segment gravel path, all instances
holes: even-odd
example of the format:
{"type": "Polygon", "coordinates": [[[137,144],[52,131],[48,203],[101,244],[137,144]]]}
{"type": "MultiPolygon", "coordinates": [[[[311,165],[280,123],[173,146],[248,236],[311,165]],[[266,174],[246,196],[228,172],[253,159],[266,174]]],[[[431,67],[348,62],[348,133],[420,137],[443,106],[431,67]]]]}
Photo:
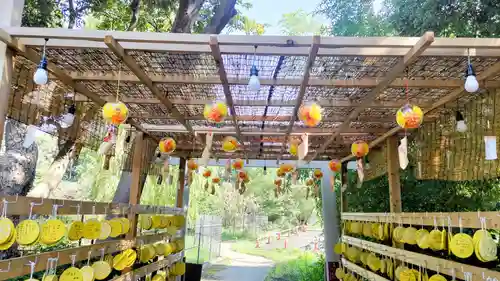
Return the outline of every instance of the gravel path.
{"type": "Polygon", "coordinates": [[[270,249],[268,250],[275,249],[284,248],[285,240],[287,240],[287,247],[291,249],[296,248],[302,248],[309,244],[312,244],[315,236],[319,238],[322,231],[318,230],[309,230],[306,232],[299,232],[297,236],[297,234],[292,234],[288,237],[282,235],[280,240],[276,240],[276,237],[271,237],[271,243],[267,245],[267,239],[266,239],[260,243],[260,247],[264,249],[270,249]]]}
{"type": "Polygon", "coordinates": [[[202,278],[202,281],[264,281],[269,271],[274,266],[273,262],[264,258],[255,256],[238,253],[231,250],[231,243],[222,243],[222,256],[225,257],[209,267],[202,278]]]}

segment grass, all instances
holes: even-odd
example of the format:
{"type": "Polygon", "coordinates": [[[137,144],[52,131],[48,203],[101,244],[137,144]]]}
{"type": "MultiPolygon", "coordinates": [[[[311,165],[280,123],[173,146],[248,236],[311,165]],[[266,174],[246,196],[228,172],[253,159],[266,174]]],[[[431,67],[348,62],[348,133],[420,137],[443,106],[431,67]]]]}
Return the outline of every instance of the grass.
{"type": "Polygon", "coordinates": [[[252,240],[256,239],[256,236],[254,234],[247,231],[238,231],[234,232],[228,229],[223,229],[221,237],[222,241],[244,240],[252,240]]]}
{"type": "Polygon", "coordinates": [[[193,236],[186,236],[185,239],[185,245],[186,249],[185,252],[186,261],[192,263],[196,263],[201,264],[210,260],[210,258],[215,258],[213,253],[211,257],[210,254],[209,249],[202,247],[199,252],[199,259],[198,256],[198,241],[194,239],[196,238],[193,236]]]}
{"type": "Polygon", "coordinates": [[[301,256],[304,252],[299,249],[274,249],[272,250],[259,248],[255,248],[255,241],[238,241],[232,245],[232,250],[241,253],[263,257],[273,261],[277,263],[285,262],[291,260],[296,259],[301,256]]]}
{"type": "Polygon", "coordinates": [[[277,280],[286,281],[325,281],[324,270],[325,261],[323,256],[311,253],[305,253],[294,259],[284,262],[278,263],[269,273],[265,280],[268,281],[273,281],[277,280]]]}

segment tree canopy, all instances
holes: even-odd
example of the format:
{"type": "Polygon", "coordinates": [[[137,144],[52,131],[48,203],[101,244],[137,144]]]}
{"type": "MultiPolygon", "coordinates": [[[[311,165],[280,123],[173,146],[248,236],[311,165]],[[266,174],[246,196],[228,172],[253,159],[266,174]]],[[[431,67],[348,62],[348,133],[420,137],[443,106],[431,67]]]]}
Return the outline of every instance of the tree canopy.
{"type": "Polygon", "coordinates": [[[448,1],[436,0],[362,0],[358,1],[338,0],[323,0],[316,11],[322,14],[330,20],[330,34],[348,36],[380,36],[384,35],[411,36],[420,36],[426,31],[434,31],[436,36],[449,37],[498,37],[500,33],[500,2],[492,0],[481,1],[465,0],[448,1]]]}

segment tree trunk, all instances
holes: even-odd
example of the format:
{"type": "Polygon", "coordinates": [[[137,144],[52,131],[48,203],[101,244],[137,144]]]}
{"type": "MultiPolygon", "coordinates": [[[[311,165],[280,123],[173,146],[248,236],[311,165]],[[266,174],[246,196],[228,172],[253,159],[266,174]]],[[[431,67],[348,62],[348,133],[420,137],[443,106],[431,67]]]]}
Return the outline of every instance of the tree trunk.
{"type": "Polygon", "coordinates": [[[68,29],[73,29],[75,25],[76,21],[77,14],[76,9],[75,9],[73,0],[69,0],[68,3],[69,8],[68,23],[68,29]]]}
{"type": "Polygon", "coordinates": [[[75,146],[75,141],[70,139],[65,142],[61,147],[58,152],[54,160],[45,174],[42,182],[30,191],[29,195],[35,197],[45,198],[49,198],[54,191],[60,184],[67,169],[69,164],[74,157],[77,153],[75,146]]]}
{"type": "MultiPolygon", "coordinates": [[[[7,118],[5,125],[5,153],[0,155],[0,194],[25,196],[33,186],[35,177],[38,154],[38,148],[35,141],[29,148],[24,148],[23,145],[27,126],[19,122],[7,118]]],[[[0,253],[0,259],[5,259],[19,256],[19,252],[17,246],[13,246],[7,251],[0,253]]],[[[20,216],[11,216],[10,218],[16,226],[20,220],[20,216]]]]}
{"type": "Polygon", "coordinates": [[[180,0],[179,7],[177,11],[176,17],[172,26],[171,33],[191,33],[192,28],[204,3],[207,0],[180,0]]]}
{"type": "Polygon", "coordinates": [[[133,0],[130,5],[130,6],[132,13],[131,18],[127,31],[131,31],[135,30],[136,27],[138,22],[140,9],[140,0],[133,0]]]}
{"type": "MultiPolygon", "coordinates": [[[[191,33],[193,25],[198,18],[199,13],[206,0],[180,0],[179,7],[172,28],[171,32],[176,33],[191,33]]],[[[236,14],[235,6],[237,0],[220,0],[219,4],[214,9],[214,15],[209,24],[204,30],[204,33],[215,34],[220,33],[223,29],[236,14]]],[[[114,203],[128,203],[130,191],[131,179],[131,171],[127,166],[122,172],[113,200],[114,203]]],[[[139,5],[140,0],[135,0],[131,3],[132,15],[129,31],[133,25],[133,22],[137,23],[139,15],[139,5]]],[[[131,159],[133,154],[131,149],[128,154],[126,163],[132,163],[131,159]]],[[[143,186],[146,180],[147,175],[141,175],[141,186],[143,186]]],[[[152,152],[146,156],[149,157],[153,157],[154,152],[152,152]]]]}

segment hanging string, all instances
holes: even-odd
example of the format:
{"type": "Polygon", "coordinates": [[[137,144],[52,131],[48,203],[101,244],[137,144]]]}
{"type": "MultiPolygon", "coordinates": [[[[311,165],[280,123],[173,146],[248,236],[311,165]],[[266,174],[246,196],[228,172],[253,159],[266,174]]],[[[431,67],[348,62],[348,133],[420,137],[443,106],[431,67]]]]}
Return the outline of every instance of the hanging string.
{"type": "Polygon", "coordinates": [[[116,98],[116,102],[120,101],[119,100],[119,96],[120,90],[119,92],[120,87],[121,73],[121,62],[119,63],[118,72],[117,87],[116,98]]]}
{"type": "MultiPolygon", "coordinates": [[[[408,66],[405,70],[405,94],[407,105],[411,104],[410,103],[409,96],[409,73],[408,66]]],[[[404,128],[404,133],[405,139],[407,136],[407,128],[404,128]]]]}

